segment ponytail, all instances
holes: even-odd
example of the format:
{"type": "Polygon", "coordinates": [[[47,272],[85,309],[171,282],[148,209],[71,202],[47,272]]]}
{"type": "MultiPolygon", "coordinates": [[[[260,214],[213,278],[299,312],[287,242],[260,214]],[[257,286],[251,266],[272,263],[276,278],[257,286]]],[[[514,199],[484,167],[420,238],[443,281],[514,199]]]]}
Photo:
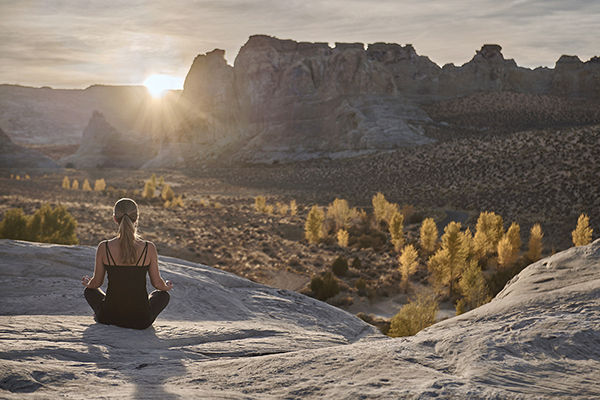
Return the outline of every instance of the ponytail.
{"type": "Polygon", "coordinates": [[[120,239],[121,259],[124,264],[135,264],[137,257],[137,250],[136,241],[139,237],[137,230],[138,206],[132,199],[124,198],[116,202],[114,209],[114,215],[117,222],[119,224],[118,237],[120,239]]]}

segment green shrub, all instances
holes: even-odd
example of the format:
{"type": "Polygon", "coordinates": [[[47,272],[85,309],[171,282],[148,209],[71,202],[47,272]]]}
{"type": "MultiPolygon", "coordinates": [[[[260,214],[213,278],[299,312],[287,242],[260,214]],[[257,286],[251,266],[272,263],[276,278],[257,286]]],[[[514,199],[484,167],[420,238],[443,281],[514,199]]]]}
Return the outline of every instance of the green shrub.
{"type": "Polygon", "coordinates": [[[356,256],[352,262],[352,268],[359,270],[362,268],[361,260],[357,257],[356,256]]]}
{"type": "Polygon", "coordinates": [[[76,234],[77,220],[67,211],[66,207],[62,205],[58,205],[53,209],[49,204],[45,204],[35,213],[30,222],[29,230],[32,236],[32,240],[45,243],[68,244],[79,244],[76,234]]]}
{"type": "Polygon", "coordinates": [[[71,214],[67,211],[65,206],[59,205],[53,209],[49,204],[45,204],[31,217],[24,215],[22,209],[12,209],[7,211],[3,220],[0,224],[0,237],[8,239],[34,241],[46,243],[67,244],[79,244],[76,234],[77,222],[71,214]]]}
{"type": "Polygon", "coordinates": [[[30,218],[26,216],[21,208],[14,208],[6,211],[4,218],[0,224],[0,238],[6,239],[23,240],[29,240],[30,237],[27,225],[30,218]]]}
{"type": "Polygon", "coordinates": [[[345,276],[348,270],[348,262],[345,256],[341,255],[340,254],[333,262],[331,268],[332,268],[332,272],[337,276],[345,276]]]}
{"type": "Polygon", "coordinates": [[[336,295],[340,292],[339,285],[336,278],[330,270],[322,278],[318,277],[314,277],[311,281],[311,289],[314,293],[318,299],[323,301],[336,295]]]}
{"type": "Polygon", "coordinates": [[[358,279],[355,284],[355,288],[360,291],[366,289],[366,282],[362,277],[358,279]]]}
{"type": "Polygon", "coordinates": [[[398,337],[411,336],[431,325],[435,324],[435,317],[438,310],[438,304],[434,297],[429,295],[419,294],[417,298],[407,303],[391,320],[391,326],[388,335],[392,337],[398,337]]]}

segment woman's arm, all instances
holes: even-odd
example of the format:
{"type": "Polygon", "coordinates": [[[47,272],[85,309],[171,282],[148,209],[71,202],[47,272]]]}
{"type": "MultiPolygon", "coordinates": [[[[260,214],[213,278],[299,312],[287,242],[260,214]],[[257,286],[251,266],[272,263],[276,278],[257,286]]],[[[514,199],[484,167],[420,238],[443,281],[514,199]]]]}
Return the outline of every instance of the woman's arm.
{"type": "Polygon", "coordinates": [[[158,257],[155,245],[151,242],[148,242],[148,255],[150,259],[149,272],[150,279],[152,286],[158,290],[163,291],[170,291],[173,287],[173,283],[168,280],[164,281],[161,276],[158,266],[158,257]]]}
{"type": "Polygon", "coordinates": [[[92,289],[96,289],[102,286],[104,280],[105,272],[104,264],[103,264],[101,248],[103,252],[106,249],[102,246],[107,246],[107,242],[101,242],[98,246],[96,252],[94,273],[92,278],[90,279],[87,275],[83,277],[81,283],[88,288],[92,289]]]}

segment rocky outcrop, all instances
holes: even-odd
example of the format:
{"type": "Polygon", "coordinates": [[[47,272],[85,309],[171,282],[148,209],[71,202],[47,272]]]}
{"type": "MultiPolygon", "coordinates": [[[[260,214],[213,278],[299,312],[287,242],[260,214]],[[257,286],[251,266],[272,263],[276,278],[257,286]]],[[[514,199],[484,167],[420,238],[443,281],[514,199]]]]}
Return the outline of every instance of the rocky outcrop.
{"type": "Polygon", "coordinates": [[[426,57],[418,55],[412,45],[380,43],[371,44],[365,49],[362,43],[337,43],[333,49],[327,43],[304,43],[258,35],[252,37],[241,49],[232,68],[225,61],[222,49],[197,57],[189,72],[181,99],[187,114],[177,133],[170,138],[162,149],[161,162],[166,164],[176,156],[180,161],[210,157],[228,150],[235,158],[256,161],[297,160],[315,157],[329,157],[429,143],[434,141],[424,135],[422,127],[431,122],[419,105],[484,92],[512,91],[520,93],[594,99],[600,98],[598,87],[600,68],[596,58],[584,63],[573,57],[562,57],[555,69],[543,68],[531,69],[519,67],[514,60],[504,58],[499,45],[485,44],[469,62],[461,66],[449,64],[441,68],[426,57]]]}
{"type": "Polygon", "coordinates": [[[94,111],[88,125],[83,133],[82,142],[78,150],[74,155],[63,158],[58,162],[64,166],[71,166],[78,168],[114,167],[123,168],[138,168],[156,156],[153,146],[151,137],[146,137],[136,132],[122,133],[108,123],[102,113],[94,111]]]}
{"type": "Polygon", "coordinates": [[[487,399],[510,398],[599,398],[600,360],[600,242],[570,249],[531,265],[514,278],[492,302],[463,315],[442,321],[410,338],[386,338],[357,318],[331,306],[296,293],[260,285],[216,269],[168,257],[158,257],[163,276],[175,283],[170,303],[150,329],[139,331],[95,324],[82,294],[81,276],[93,270],[94,248],[82,246],[64,246],[0,240],[0,281],[4,287],[0,294],[1,355],[0,360],[0,398],[46,398],[60,395],[76,398],[169,398],[201,396],[208,398],[264,398],[266,393],[275,398],[468,398],[487,399]]]}
{"type": "Polygon", "coordinates": [[[59,165],[47,157],[37,151],[23,147],[12,142],[11,138],[0,128],[0,168],[4,169],[24,171],[33,169],[60,168],[60,165],[59,165]]]}

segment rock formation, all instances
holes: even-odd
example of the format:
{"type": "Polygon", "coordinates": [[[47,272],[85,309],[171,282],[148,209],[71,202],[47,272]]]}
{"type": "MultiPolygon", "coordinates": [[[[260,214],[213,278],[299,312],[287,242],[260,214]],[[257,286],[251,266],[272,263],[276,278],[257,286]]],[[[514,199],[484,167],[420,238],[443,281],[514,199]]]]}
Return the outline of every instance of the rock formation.
{"type": "Polygon", "coordinates": [[[82,295],[81,276],[92,272],[95,249],[83,246],[64,246],[0,240],[0,279],[3,289],[0,293],[1,356],[0,361],[0,398],[52,397],[97,398],[117,397],[160,398],[194,397],[221,398],[307,397],[312,398],[469,398],[486,399],[509,398],[593,398],[600,397],[600,269],[600,242],[564,251],[527,267],[490,303],[468,313],[440,322],[410,338],[389,339],[353,316],[321,302],[296,293],[263,286],[209,267],[166,257],[158,257],[163,276],[175,282],[171,302],[151,329],[138,331],[96,324],[82,295]]]}
{"type": "Polygon", "coordinates": [[[59,165],[47,157],[37,151],[13,143],[9,136],[0,128],[0,168],[5,169],[16,170],[20,172],[33,169],[60,168],[59,165]]]}
{"type": "Polygon", "coordinates": [[[186,117],[175,135],[171,136],[162,150],[161,163],[169,163],[168,153],[178,149],[175,153],[181,160],[198,159],[221,153],[227,148],[235,158],[256,161],[299,160],[314,157],[356,154],[367,151],[388,149],[434,142],[423,134],[423,127],[431,121],[420,105],[482,92],[510,91],[531,94],[563,96],[573,98],[600,99],[600,63],[594,58],[583,64],[578,58],[564,56],[558,61],[555,69],[537,68],[533,70],[517,66],[514,60],[504,58],[499,45],[485,44],[469,62],[458,67],[450,63],[441,68],[426,57],[418,55],[412,46],[382,43],[371,44],[365,49],[362,43],[337,43],[333,49],[325,43],[304,43],[259,35],[252,36],[240,50],[233,67],[227,65],[222,49],[196,57],[187,77],[181,101],[186,117]]]}
{"type": "Polygon", "coordinates": [[[83,133],[81,145],[75,154],[59,160],[61,165],[66,166],[70,164],[76,168],[116,167],[121,168],[138,168],[157,155],[153,149],[151,137],[142,135],[136,132],[122,133],[108,123],[102,113],[94,111],[88,125],[83,133]]]}

